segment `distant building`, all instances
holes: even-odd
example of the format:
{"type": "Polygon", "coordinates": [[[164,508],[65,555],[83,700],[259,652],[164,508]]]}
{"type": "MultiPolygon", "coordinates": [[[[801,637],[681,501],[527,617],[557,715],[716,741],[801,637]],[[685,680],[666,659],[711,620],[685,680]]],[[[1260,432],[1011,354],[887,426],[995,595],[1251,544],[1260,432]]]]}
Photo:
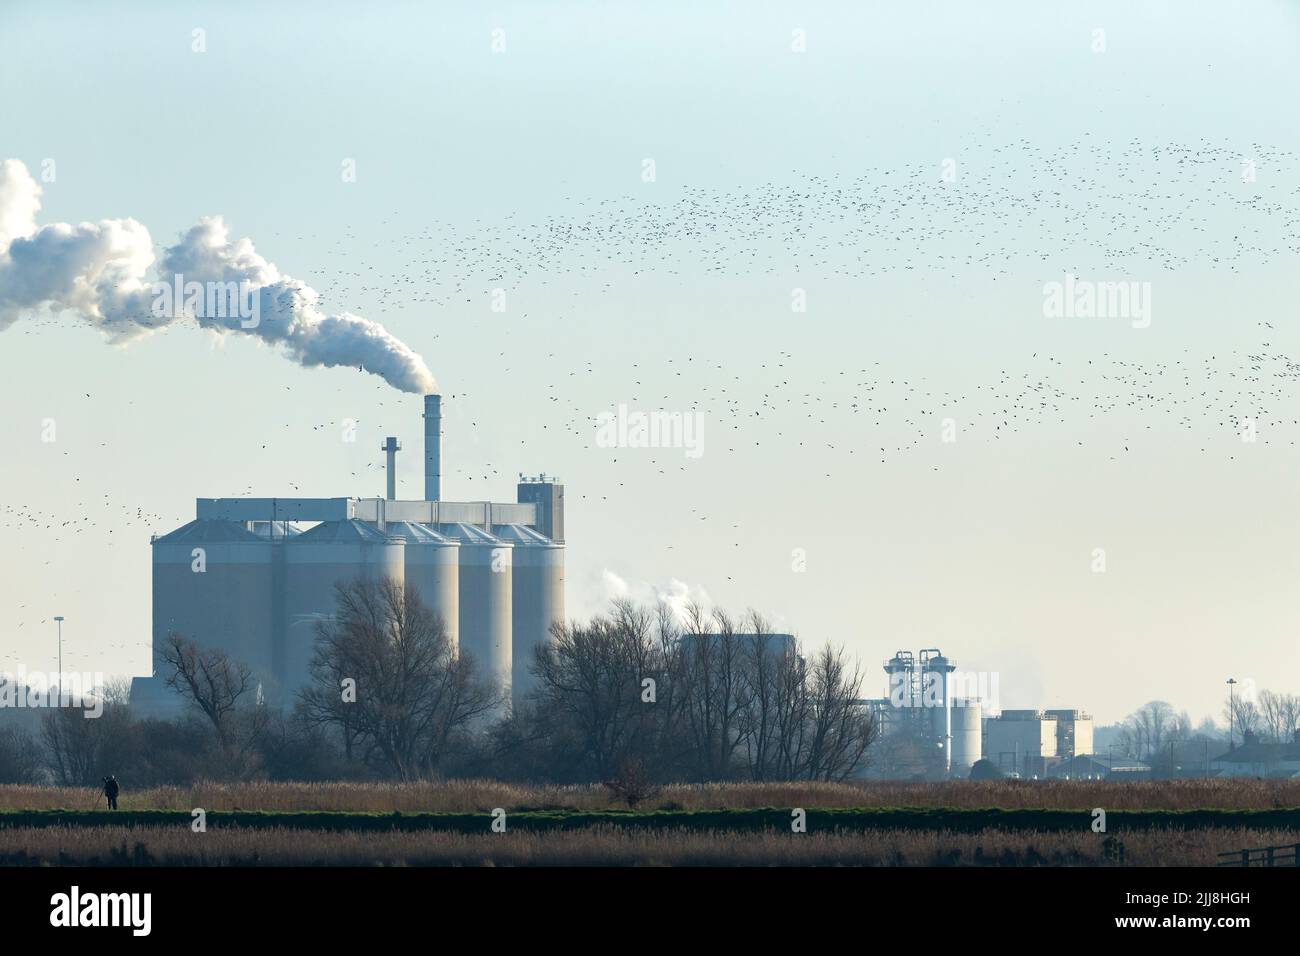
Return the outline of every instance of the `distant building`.
{"type": "Polygon", "coordinates": [[[1288,777],[1300,773],[1300,732],[1288,743],[1271,743],[1260,741],[1256,734],[1246,730],[1243,735],[1243,742],[1210,761],[1211,772],[1221,776],[1288,777]]]}
{"type": "Polygon", "coordinates": [[[1044,717],[1056,717],[1057,755],[1063,758],[1070,758],[1094,753],[1093,728],[1092,716],[1078,710],[1062,709],[1044,710],[1044,717]]]}
{"type": "Polygon", "coordinates": [[[1000,716],[987,719],[984,725],[984,754],[1001,772],[1042,776],[1058,754],[1057,718],[1035,710],[1003,710],[1000,716]]]}

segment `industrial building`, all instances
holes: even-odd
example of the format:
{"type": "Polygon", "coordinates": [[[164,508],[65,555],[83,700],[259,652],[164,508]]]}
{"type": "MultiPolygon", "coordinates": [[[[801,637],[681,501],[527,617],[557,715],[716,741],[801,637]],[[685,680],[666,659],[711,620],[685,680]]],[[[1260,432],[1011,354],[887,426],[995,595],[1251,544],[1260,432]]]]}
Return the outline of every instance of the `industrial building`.
{"type": "MultiPolygon", "coordinates": [[[[383,498],[197,498],[195,520],[153,540],[153,646],[175,631],[203,647],[218,648],[250,667],[267,702],[287,705],[308,679],[318,624],[334,615],[336,583],[383,576],[405,584],[441,617],[454,646],[475,659],[482,674],[518,698],[530,688],[528,669],[535,648],[549,638],[552,625],[564,621],[564,486],[554,477],[520,478],[514,503],[442,501],[442,412],[440,395],[424,396],[424,498],[397,500],[396,455],[402,445],[390,436],[380,450],[387,453],[387,495],[383,498]]],[[[131,703],[147,712],[172,712],[178,704],[176,695],[159,675],[133,681],[131,703]]]]}
{"type": "Polygon", "coordinates": [[[968,776],[975,762],[985,759],[1004,772],[1038,776],[1063,763],[1093,753],[1093,717],[1078,710],[1003,710],[999,716],[986,716],[987,709],[996,707],[996,678],[984,680],[988,675],[957,672],[956,662],[937,649],[925,649],[916,654],[902,649],[882,665],[887,677],[887,697],[859,701],[872,711],[880,725],[882,758],[873,772],[908,777],[920,775],[931,779],[968,776]],[[970,694],[971,689],[989,687],[990,699],[970,694]]]}
{"type": "Polygon", "coordinates": [[[871,709],[879,722],[882,740],[911,740],[920,747],[927,776],[966,776],[983,754],[982,731],[983,702],[977,697],[957,697],[952,695],[955,663],[938,649],[924,649],[914,656],[911,651],[901,650],[883,664],[887,679],[887,697],[865,700],[860,703],[871,709]]]}
{"type": "Polygon", "coordinates": [[[985,725],[985,747],[988,758],[1003,772],[1038,776],[1045,775],[1056,763],[1091,754],[1093,750],[1093,717],[1078,710],[1059,709],[1042,711],[1032,710],[1005,710],[997,717],[990,718],[985,725]]]}

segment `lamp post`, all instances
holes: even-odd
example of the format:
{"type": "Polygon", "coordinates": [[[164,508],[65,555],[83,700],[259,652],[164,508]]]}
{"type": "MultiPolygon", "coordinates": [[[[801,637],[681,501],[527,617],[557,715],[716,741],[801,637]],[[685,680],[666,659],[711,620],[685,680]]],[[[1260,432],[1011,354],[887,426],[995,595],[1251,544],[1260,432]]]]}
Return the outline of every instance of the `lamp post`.
{"type": "Polygon", "coordinates": [[[1228,684],[1230,693],[1230,704],[1229,711],[1230,723],[1229,746],[1230,753],[1234,748],[1234,735],[1235,727],[1234,725],[1235,715],[1234,686],[1237,682],[1231,677],[1225,682],[1228,684]]]}
{"type": "Polygon", "coordinates": [[[62,624],[65,619],[62,615],[53,617],[58,627],[58,680],[60,700],[62,697],[62,624]]]}

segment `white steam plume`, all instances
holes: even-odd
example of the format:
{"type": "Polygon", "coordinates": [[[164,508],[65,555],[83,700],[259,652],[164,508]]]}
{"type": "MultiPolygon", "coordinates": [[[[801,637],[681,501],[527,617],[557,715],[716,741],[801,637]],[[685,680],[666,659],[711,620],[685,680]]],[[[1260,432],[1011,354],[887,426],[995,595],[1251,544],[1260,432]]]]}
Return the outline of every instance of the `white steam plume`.
{"type": "Polygon", "coordinates": [[[170,286],[179,275],[185,283],[241,283],[255,304],[256,322],[235,314],[210,315],[182,298],[160,315],[149,274],[156,261],[148,229],[133,219],[103,220],[97,223],[35,225],[42,189],[19,160],[0,162],[0,331],[34,310],[72,311],[102,331],[114,343],[124,343],[170,323],[183,314],[218,334],[247,334],[281,346],[289,357],[303,366],[354,366],[378,375],[402,391],[425,394],[438,390],[435,380],[421,357],[380,325],[352,314],[326,315],[318,307],[319,294],[306,284],[281,273],[258,253],[248,238],[232,241],[221,217],[204,218],[164,252],[156,270],[156,280],[170,286]]]}

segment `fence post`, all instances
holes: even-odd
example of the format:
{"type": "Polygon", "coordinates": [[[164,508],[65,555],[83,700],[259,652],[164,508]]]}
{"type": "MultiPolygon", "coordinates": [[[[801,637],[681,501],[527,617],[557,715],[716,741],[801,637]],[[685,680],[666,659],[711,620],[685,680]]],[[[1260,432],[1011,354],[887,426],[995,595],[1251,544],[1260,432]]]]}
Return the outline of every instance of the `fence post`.
{"type": "Polygon", "coordinates": [[[1275,867],[1275,847],[1270,846],[1266,848],[1266,861],[1265,865],[1269,867],[1275,867]]]}
{"type": "Polygon", "coordinates": [[[1248,848],[1241,851],[1241,865],[1244,867],[1250,867],[1250,857],[1248,848]]]}

